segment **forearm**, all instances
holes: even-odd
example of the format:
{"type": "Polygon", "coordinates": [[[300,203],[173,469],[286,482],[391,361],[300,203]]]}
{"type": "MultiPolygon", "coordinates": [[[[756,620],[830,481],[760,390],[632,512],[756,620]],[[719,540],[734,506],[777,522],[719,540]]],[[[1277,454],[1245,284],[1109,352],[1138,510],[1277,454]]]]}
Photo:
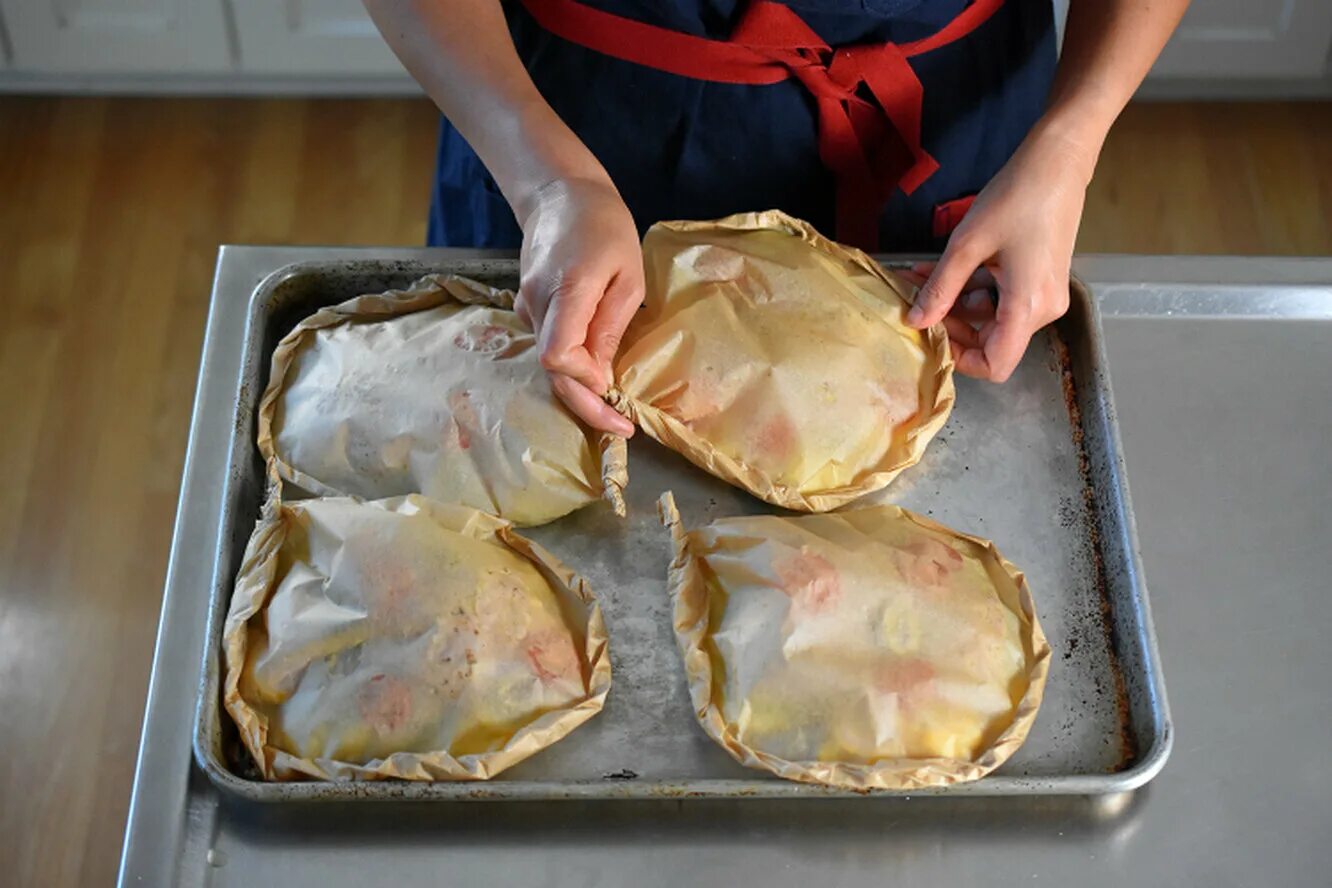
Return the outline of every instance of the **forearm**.
{"type": "Polygon", "coordinates": [[[1071,0],[1061,57],[1046,112],[1035,129],[1036,137],[1061,140],[1088,180],[1111,126],[1144,79],[1188,6],[1189,0],[1071,0]]]}
{"type": "Polygon", "coordinates": [[[498,0],[363,0],[385,40],[447,118],[469,142],[493,176],[522,224],[543,187],[558,180],[583,179],[609,182],[606,172],[592,154],[558,117],[536,89],[516,53],[498,0]]]}

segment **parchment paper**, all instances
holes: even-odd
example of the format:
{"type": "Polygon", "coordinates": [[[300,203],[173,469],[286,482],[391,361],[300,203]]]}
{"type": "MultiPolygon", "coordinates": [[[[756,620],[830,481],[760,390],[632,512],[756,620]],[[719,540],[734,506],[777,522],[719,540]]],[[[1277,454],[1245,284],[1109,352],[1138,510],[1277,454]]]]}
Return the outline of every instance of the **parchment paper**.
{"type": "Polygon", "coordinates": [[[853,789],[913,789],[978,779],[1004,762],[1023,743],[1039,707],[1052,653],[1040,628],[1025,577],[987,541],[962,534],[892,505],[820,515],[728,518],[686,533],[669,492],[660,501],[661,516],[674,538],[675,556],[668,573],[676,633],[696,714],[704,730],[742,764],[790,779],[853,789]]]}
{"type": "Polygon", "coordinates": [[[562,738],[601,709],[612,677],[602,614],[585,582],[542,549],[513,532],[508,523],[464,506],[439,504],[416,495],[366,503],[347,498],[313,499],[282,505],[274,487],[245,554],[224,628],[224,704],[240,729],[241,738],[266,779],[340,779],[485,780],[562,738]]]}
{"type": "Polygon", "coordinates": [[[273,463],[282,479],[316,496],[354,495],[368,500],[418,492],[440,502],[467,505],[525,526],[549,522],[604,496],[618,514],[623,514],[622,488],[627,481],[625,441],[585,430],[556,398],[537,358],[535,336],[512,310],[512,294],[453,275],[433,275],[404,290],[362,296],[318,312],[301,322],[274,350],[270,380],[259,407],[257,444],[265,459],[273,463]]]}
{"type": "Polygon", "coordinates": [[[908,327],[903,319],[914,297],[914,287],[861,252],[826,240],[807,224],[776,211],[737,215],[714,222],[671,222],[655,225],[643,239],[648,298],[628,329],[614,369],[617,383],[607,400],[651,436],[713,474],[773,504],[803,511],[827,511],[880,488],[920,459],[928,442],[946,421],[954,400],[953,363],[942,324],[921,333],[908,327]]]}

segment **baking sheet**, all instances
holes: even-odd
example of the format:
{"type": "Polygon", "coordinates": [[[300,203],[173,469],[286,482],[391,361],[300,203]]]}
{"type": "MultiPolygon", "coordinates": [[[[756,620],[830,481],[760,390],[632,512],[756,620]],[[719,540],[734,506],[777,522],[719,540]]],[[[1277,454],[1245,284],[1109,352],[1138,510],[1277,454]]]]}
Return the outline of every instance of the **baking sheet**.
{"type": "MultiPolygon", "coordinates": [[[[921,463],[865,502],[893,502],[993,541],[1029,576],[1054,657],[1042,710],[1024,747],[998,771],[980,781],[911,795],[1099,794],[1132,790],[1158,772],[1169,750],[1169,727],[1142,582],[1095,307],[1086,291],[1075,287],[1071,311],[1054,330],[1040,334],[1011,382],[998,387],[959,378],[958,408],[921,463]]],[[[604,509],[590,508],[528,533],[590,579],[602,602],[611,636],[615,679],[605,711],[569,739],[487,783],[269,784],[256,780],[218,703],[221,619],[262,492],[262,471],[253,443],[254,408],[266,382],[269,355],[279,338],[307,313],[358,294],[402,286],[428,272],[452,271],[505,287],[516,284],[516,261],[494,259],[435,264],[364,261],[302,263],[277,271],[258,287],[251,302],[222,518],[223,526],[196,723],[195,754],[202,769],[224,791],[254,800],[659,798],[664,797],[829,797],[848,793],[785,781],[742,768],[702,733],[694,720],[674,643],[664,584],[670,541],[655,519],[654,498],[669,487],[691,527],[719,516],[768,512],[774,509],[705,474],[640,434],[630,445],[629,520],[622,522],[604,509]]]]}

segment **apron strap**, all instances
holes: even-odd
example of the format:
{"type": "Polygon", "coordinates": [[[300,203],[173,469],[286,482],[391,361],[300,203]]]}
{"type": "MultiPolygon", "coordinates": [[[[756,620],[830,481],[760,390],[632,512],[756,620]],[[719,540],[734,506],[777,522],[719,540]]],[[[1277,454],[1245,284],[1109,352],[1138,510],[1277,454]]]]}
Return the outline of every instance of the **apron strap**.
{"type": "Polygon", "coordinates": [[[975,0],[945,27],[927,38],[902,44],[868,44],[832,49],[791,8],[771,0],[749,2],[730,40],[712,40],[655,26],[586,6],[577,0],[521,0],[540,27],[560,38],[611,57],[692,79],[736,84],[767,85],[794,78],[817,100],[820,161],[834,174],[837,188],[837,238],[844,242],[870,249],[878,248],[878,212],[897,186],[909,195],[939,167],[923,146],[921,140],[923,86],[907,60],[955,41],[971,33],[999,9],[1004,0],[975,0]],[[861,95],[861,85],[866,87],[873,101],[861,95]]]}

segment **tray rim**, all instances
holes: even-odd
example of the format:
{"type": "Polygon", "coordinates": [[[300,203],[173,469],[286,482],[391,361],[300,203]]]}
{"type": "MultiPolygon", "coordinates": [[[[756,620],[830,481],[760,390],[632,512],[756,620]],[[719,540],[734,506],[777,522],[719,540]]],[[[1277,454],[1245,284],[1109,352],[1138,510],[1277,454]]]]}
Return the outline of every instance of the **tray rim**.
{"type": "MultiPolygon", "coordinates": [[[[720,799],[871,798],[1111,795],[1132,792],[1147,784],[1163,769],[1173,748],[1174,734],[1139,543],[1105,352],[1100,307],[1091,289],[1074,275],[1070,281],[1070,300],[1086,314],[1091,364],[1100,385],[1095,403],[1103,420],[1109,471],[1120,494],[1098,507],[1114,509],[1127,559],[1125,570],[1136,603],[1137,633],[1149,705],[1151,743],[1127,769],[1102,774],[1026,777],[993,774],[970,782],[916,789],[854,791],[784,780],[755,772],[754,779],[711,779],[641,780],[637,779],[460,781],[270,782],[242,778],[231,771],[217,752],[222,723],[221,670],[210,663],[221,655],[221,635],[230,589],[227,565],[222,564],[223,536],[232,529],[227,520],[239,481],[236,468],[250,459],[250,442],[232,431],[227,474],[221,484],[218,531],[214,540],[208,606],[191,744],[194,761],[218,790],[235,799],[264,804],[366,802],[720,799]]],[[[259,309],[275,289],[298,276],[349,266],[383,267],[385,274],[475,273],[498,266],[517,267],[518,259],[509,251],[460,257],[407,259],[373,258],[300,260],[278,267],[258,282],[247,299],[241,358],[233,384],[239,411],[259,309]]],[[[874,258],[886,267],[906,267],[916,257],[876,254],[874,258]]]]}

